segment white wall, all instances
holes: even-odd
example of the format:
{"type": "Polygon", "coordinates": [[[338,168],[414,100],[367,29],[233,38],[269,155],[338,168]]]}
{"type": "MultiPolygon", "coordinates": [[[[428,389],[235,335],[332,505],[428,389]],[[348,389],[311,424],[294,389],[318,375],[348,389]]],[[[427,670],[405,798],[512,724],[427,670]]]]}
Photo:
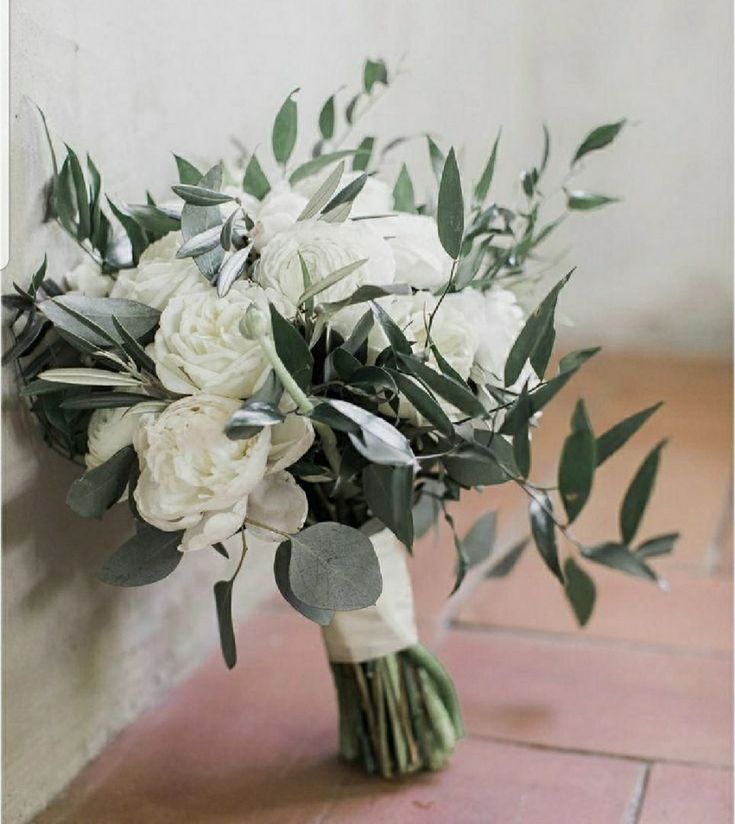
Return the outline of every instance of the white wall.
{"type": "MultiPolygon", "coordinates": [[[[428,131],[463,147],[467,174],[479,172],[499,124],[505,126],[496,192],[513,200],[517,170],[538,157],[542,119],[551,126],[555,153],[550,172],[557,176],[587,127],[625,115],[635,122],[611,151],[590,160],[579,184],[625,197],[625,203],[568,221],[552,250],[574,247],[564,260],[580,267],[562,308],[578,322],[572,336],[612,345],[726,355],[729,351],[732,207],[730,5],[726,0],[557,0],[553,3],[470,0],[269,1],[125,0],[12,0],[12,160],[11,263],[4,277],[24,280],[48,248],[52,275],[59,276],[76,255],[70,242],[40,224],[40,189],[49,168],[31,98],[46,110],[53,130],[75,147],[90,151],[105,175],[109,192],[130,200],[142,199],[144,186],[161,195],[172,181],[171,151],[196,158],[217,157],[232,134],[266,151],[273,114],[288,90],[299,84],[305,132],[326,95],[344,82],[357,83],[363,56],[383,56],[394,62],[405,51],[407,73],[365,120],[364,131],[387,136],[428,131]]],[[[5,810],[8,822],[24,821],[58,791],[106,740],[194,665],[216,642],[210,583],[224,571],[215,557],[194,557],[168,582],[140,592],[117,592],[94,583],[93,566],[124,536],[124,513],[97,525],[82,522],[66,510],[62,498],[76,471],[41,445],[24,410],[13,398],[12,375],[6,374],[4,493],[5,810]]],[[[267,559],[256,560],[241,589],[240,610],[265,586],[267,559]]],[[[419,183],[430,180],[422,143],[415,143],[395,157],[412,159],[419,183]]]]}

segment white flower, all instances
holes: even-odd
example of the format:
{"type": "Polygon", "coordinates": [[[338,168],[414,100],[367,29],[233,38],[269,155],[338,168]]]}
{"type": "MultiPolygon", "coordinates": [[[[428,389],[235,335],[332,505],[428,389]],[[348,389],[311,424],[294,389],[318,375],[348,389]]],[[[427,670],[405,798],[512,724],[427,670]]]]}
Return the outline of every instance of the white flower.
{"type": "Polygon", "coordinates": [[[278,308],[284,308],[278,301],[278,297],[249,282],[237,282],[224,297],[219,297],[214,289],[210,288],[205,292],[175,297],[163,311],[150,353],[156,364],[157,375],[167,389],[180,394],[192,394],[202,391],[233,398],[249,398],[261,384],[270,370],[270,365],[258,341],[244,337],[238,327],[250,304],[255,303],[268,312],[267,297],[274,299],[278,308]]]}
{"type": "Polygon", "coordinates": [[[304,524],[308,511],[308,501],[306,495],[290,473],[281,471],[269,475],[258,485],[248,497],[247,506],[247,519],[279,531],[275,532],[248,523],[246,527],[246,536],[248,540],[252,538],[270,543],[282,541],[284,537],[279,532],[295,534],[304,524]]]}
{"type": "MultiPolygon", "coordinates": [[[[383,215],[392,213],[394,209],[392,190],[387,184],[371,175],[367,178],[361,191],[353,203],[350,216],[354,218],[359,217],[383,215]]],[[[295,191],[309,199],[317,190],[324,180],[324,176],[312,175],[296,184],[295,191]]],[[[349,172],[344,174],[338,188],[343,188],[360,176],[362,172],[349,172]]]]}
{"type": "Polygon", "coordinates": [[[283,183],[275,186],[265,197],[253,212],[248,212],[256,222],[249,235],[257,251],[262,251],[277,233],[293,225],[303,210],[307,202],[307,198],[289,188],[287,184],[283,183]]]}
{"type": "Polygon", "coordinates": [[[162,311],[172,298],[176,296],[211,290],[211,286],[200,273],[192,258],[178,259],[174,255],[183,242],[180,232],[171,232],[146,248],[140,257],[137,268],[121,270],[111,292],[111,297],[132,299],[162,311]]]}
{"type": "Polygon", "coordinates": [[[393,216],[370,222],[370,226],[385,237],[394,254],[396,263],[395,282],[406,283],[415,288],[433,290],[445,283],[451,272],[452,261],[441,245],[435,220],[428,216],[400,213],[393,216]]]}
{"type": "Polygon", "coordinates": [[[65,284],[67,288],[67,294],[76,294],[91,297],[107,297],[114,284],[113,279],[108,275],[103,275],[99,266],[90,257],[85,257],[77,266],[65,274],[65,284]]]}
{"type": "Polygon", "coordinates": [[[301,254],[308,268],[312,283],[317,283],[340,268],[361,259],[368,259],[358,269],[320,293],[319,301],[334,301],[350,296],[361,284],[388,284],[394,281],[395,263],[389,246],[380,236],[362,222],[329,223],[317,220],[299,222],[275,235],[265,249],[260,260],[257,277],[261,285],[273,288],[295,307],[305,288],[303,275],[298,255],[301,254]]]}
{"type": "Polygon", "coordinates": [[[210,394],[201,394],[176,400],[158,415],[144,415],[134,441],[139,458],[141,472],[134,496],[141,518],[163,531],[185,530],[179,549],[190,550],[206,547],[228,538],[241,528],[247,508],[247,497],[265,477],[271,431],[267,427],[251,439],[231,440],[223,433],[226,422],[239,407],[239,401],[210,394]]]}
{"type": "Polygon", "coordinates": [[[267,467],[269,473],[277,472],[290,466],[302,457],[311,446],[314,440],[314,431],[311,421],[301,415],[293,413],[287,415],[284,421],[271,427],[271,441],[267,467]]]}
{"type": "Polygon", "coordinates": [[[85,457],[85,463],[88,469],[94,468],[105,462],[121,449],[132,444],[139,424],[140,417],[129,408],[107,408],[94,410],[90,418],[87,434],[88,438],[88,451],[85,457]]]}
{"type": "MultiPolygon", "coordinates": [[[[475,358],[476,362],[487,374],[488,379],[502,380],[506,361],[510,350],[525,322],[524,313],[512,291],[499,287],[493,287],[481,295],[477,295],[480,311],[480,326],[479,343],[475,358]]],[[[527,366],[520,378],[520,386],[534,374],[527,366]]]]}

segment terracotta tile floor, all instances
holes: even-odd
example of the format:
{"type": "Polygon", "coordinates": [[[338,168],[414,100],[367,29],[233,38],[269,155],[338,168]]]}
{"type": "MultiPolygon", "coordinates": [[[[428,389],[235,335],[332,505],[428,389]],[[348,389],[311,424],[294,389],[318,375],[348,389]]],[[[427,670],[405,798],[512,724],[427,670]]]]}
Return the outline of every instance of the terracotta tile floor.
{"type": "MultiPolygon", "coordinates": [[[[678,553],[656,564],[669,583],[668,592],[602,569],[595,570],[599,597],[597,610],[586,631],[577,630],[559,588],[530,550],[509,579],[487,581],[473,575],[458,598],[447,601],[453,563],[443,528],[418,546],[412,566],[422,633],[437,647],[457,683],[469,733],[446,771],[395,784],[366,778],[336,760],[336,713],[318,631],[291,611],[271,602],[238,629],[241,663],[229,674],[215,655],[162,706],[144,715],[109,747],[38,820],[38,824],[194,824],[357,822],[480,822],[490,824],[723,824],[732,821],[731,733],[732,553],[728,503],[731,497],[731,375],[727,365],[695,361],[609,357],[590,364],[545,417],[535,445],[535,478],[554,479],[552,461],[578,393],[589,397],[593,424],[600,431],[629,413],[663,398],[667,404],[620,456],[605,466],[596,480],[596,499],[579,523],[578,535],[593,541],[615,531],[617,503],[637,465],[660,436],[672,436],[664,456],[657,495],[644,524],[645,534],[675,528],[684,533],[678,553]]],[[[525,502],[512,490],[504,488],[467,496],[454,512],[461,531],[488,507],[502,509],[498,543],[505,547],[526,531],[525,502]]]]}

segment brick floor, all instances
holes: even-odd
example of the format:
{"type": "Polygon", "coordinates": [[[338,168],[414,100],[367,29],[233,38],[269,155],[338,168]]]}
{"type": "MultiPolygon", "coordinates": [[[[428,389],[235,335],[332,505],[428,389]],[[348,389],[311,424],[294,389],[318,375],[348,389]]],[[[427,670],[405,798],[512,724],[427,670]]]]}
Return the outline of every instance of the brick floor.
{"type": "MultiPolygon", "coordinates": [[[[732,538],[726,501],[731,497],[731,376],[726,364],[618,357],[594,361],[545,416],[535,440],[534,476],[553,479],[556,453],[577,394],[586,396],[598,432],[630,413],[662,398],[668,403],[621,455],[610,461],[596,480],[596,497],[578,524],[579,535],[590,541],[609,536],[616,527],[616,504],[646,451],[664,434],[670,435],[657,495],[643,526],[644,535],[674,527],[683,531],[679,553],[656,564],[671,585],[668,592],[603,569],[594,569],[600,601],[587,630],[577,630],[559,588],[530,550],[508,579],[484,581],[476,574],[456,599],[447,602],[454,560],[445,528],[419,543],[412,564],[420,625],[456,679],[469,731],[448,770],[393,784],[364,777],[336,760],[336,714],[318,629],[274,602],[238,629],[240,661],[235,672],[227,673],[216,654],[163,704],[123,732],[36,824],[179,824],[373,822],[480,822],[494,824],[722,824],[732,821],[732,670],[732,538]]],[[[468,495],[453,513],[462,532],[487,508],[501,508],[499,544],[504,547],[527,530],[524,499],[505,486],[468,495]]]]}

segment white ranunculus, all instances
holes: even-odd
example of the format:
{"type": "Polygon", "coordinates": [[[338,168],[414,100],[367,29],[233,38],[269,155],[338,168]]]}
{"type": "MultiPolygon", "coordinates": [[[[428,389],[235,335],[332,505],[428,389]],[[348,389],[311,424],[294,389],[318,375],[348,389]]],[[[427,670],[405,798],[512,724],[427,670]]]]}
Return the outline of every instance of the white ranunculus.
{"type": "MultiPolygon", "coordinates": [[[[487,375],[488,379],[502,380],[506,361],[510,350],[525,322],[524,313],[512,291],[500,287],[493,287],[481,295],[476,293],[480,311],[480,328],[479,343],[475,358],[477,363],[487,375]]],[[[520,384],[534,375],[528,366],[521,377],[520,384]]]]}
{"type": "Polygon", "coordinates": [[[111,292],[111,297],[132,299],[162,311],[173,297],[211,290],[211,286],[201,274],[192,258],[178,259],[174,256],[183,241],[179,232],[171,232],[146,248],[140,257],[137,268],[121,270],[111,292]]]}
{"type": "Polygon", "coordinates": [[[370,226],[385,237],[395,256],[396,270],[395,281],[408,284],[415,288],[433,290],[445,283],[451,273],[452,261],[441,245],[435,220],[429,216],[400,213],[393,216],[370,222],[370,226]]]}
{"type": "Polygon", "coordinates": [[[85,457],[85,463],[88,469],[94,468],[105,462],[121,449],[132,444],[139,424],[139,416],[129,408],[107,408],[95,410],[91,415],[87,432],[88,440],[87,453],[85,457]]]}
{"type": "Polygon", "coordinates": [[[277,233],[293,225],[303,210],[307,202],[307,198],[290,188],[288,184],[282,183],[275,186],[250,215],[256,223],[250,233],[250,237],[257,251],[261,252],[277,233]]]}
{"type": "Polygon", "coordinates": [[[295,306],[304,290],[304,280],[299,258],[299,252],[306,263],[313,283],[319,282],[337,270],[360,259],[368,259],[361,267],[320,293],[319,301],[335,301],[349,296],[362,284],[388,284],[394,281],[395,263],[390,248],[380,236],[362,222],[328,223],[317,219],[299,222],[275,235],[265,249],[260,260],[257,277],[262,286],[271,287],[295,306]]]}
{"type": "Polygon", "coordinates": [[[283,541],[283,537],[279,532],[292,534],[300,530],[304,523],[308,512],[308,501],[306,495],[290,473],[282,471],[267,475],[248,497],[247,506],[247,515],[248,519],[279,531],[275,532],[249,524],[246,528],[246,537],[270,543],[283,541]]]}
{"type": "Polygon", "coordinates": [[[134,494],[139,513],[144,520],[163,531],[185,530],[179,549],[188,550],[203,548],[228,538],[242,527],[247,507],[247,497],[264,478],[270,443],[270,431],[267,427],[251,439],[231,440],[224,433],[225,424],[240,405],[239,401],[210,394],[201,394],[176,400],[159,414],[143,416],[134,443],[139,459],[141,472],[134,494]]]}
{"type": "MultiPolygon", "coordinates": [[[[354,201],[350,215],[352,218],[359,217],[383,215],[392,213],[394,209],[392,190],[387,184],[371,175],[367,179],[361,191],[354,201]]],[[[324,181],[325,175],[312,175],[297,183],[294,190],[309,200],[324,181]]],[[[339,185],[342,189],[359,177],[363,173],[355,171],[344,174],[339,185]]]]}
{"type": "Polygon", "coordinates": [[[297,461],[308,451],[314,440],[314,430],[311,421],[303,416],[295,413],[287,414],[284,421],[271,427],[271,442],[267,467],[270,474],[287,468],[297,461]]]}
{"type": "Polygon", "coordinates": [[[277,308],[286,309],[275,295],[250,282],[236,282],[225,297],[219,297],[214,289],[208,288],[205,292],[176,297],[163,310],[154,341],[149,351],[156,364],[157,376],[168,390],[181,394],[192,394],[202,391],[233,398],[248,399],[261,384],[270,370],[270,365],[258,341],[244,337],[238,327],[249,306],[254,302],[267,312],[269,296],[276,304],[277,308]]]}
{"type": "Polygon", "coordinates": [[[67,294],[73,294],[91,297],[107,297],[112,289],[114,282],[110,276],[102,274],[100,267],[90,257],[85,257],[80,263],[65,275],[65,283],[67,290],[67,294]]]}

